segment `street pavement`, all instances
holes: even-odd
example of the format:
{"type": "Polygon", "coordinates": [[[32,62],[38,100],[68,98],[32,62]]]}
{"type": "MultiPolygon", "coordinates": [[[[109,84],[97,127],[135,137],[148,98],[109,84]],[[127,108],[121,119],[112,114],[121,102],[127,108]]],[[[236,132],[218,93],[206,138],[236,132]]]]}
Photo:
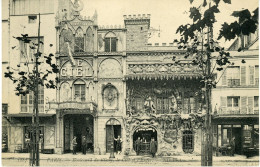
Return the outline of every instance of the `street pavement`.
{"type": "MultiPolygon", "coordinates": [[[[149,155],[139,156],[129,156],[119,155],[115,154],[115,158],[111,159],[109,158],[109,154],[103,155],[99,155],[89,154],[85,155],[78,153],[77,155],[67,154],[61,154],[63,155],[55,154],[40,154],[40,165],[43,166],[106,166],[110,165],[115,166],[200,166],[200,162],[201,158],[200,156],[193,156],[189,155],[185,156],[166,156],[153,158],[149,155]]],[[[258,156],[247,158],[244,156],[239,155],[235,155],[234,157],[227,156],[213,157],[213,165],[216,166],[259,166],[259,158],[258,156]]],[[[29,162],[29,153],[2,153],[2,166],[28,166],[29,162]]]]}

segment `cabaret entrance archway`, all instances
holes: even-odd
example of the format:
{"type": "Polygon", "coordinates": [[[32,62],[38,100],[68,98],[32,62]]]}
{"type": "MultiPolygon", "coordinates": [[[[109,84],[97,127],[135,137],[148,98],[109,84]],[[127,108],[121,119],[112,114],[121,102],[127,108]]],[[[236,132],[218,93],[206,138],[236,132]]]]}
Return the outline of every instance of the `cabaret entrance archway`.
{"type": "MultiPolygon", "coordinates": [[[[155,128],[151,127],[145,128],[140,128],[142,127],[138,128],[134,131],[133,136],[133,147],[135,152],[136,150],[136,144],[135,144],[137,139],[138,139],[139,136],[141,140],[140,154],[150,154],[150,143],[152,138],[154,138],[157,143],[158,144],[157,136],[157,132],[155,128]]],[[[158,146],[157,144],[157,148],[158,146]]]]}

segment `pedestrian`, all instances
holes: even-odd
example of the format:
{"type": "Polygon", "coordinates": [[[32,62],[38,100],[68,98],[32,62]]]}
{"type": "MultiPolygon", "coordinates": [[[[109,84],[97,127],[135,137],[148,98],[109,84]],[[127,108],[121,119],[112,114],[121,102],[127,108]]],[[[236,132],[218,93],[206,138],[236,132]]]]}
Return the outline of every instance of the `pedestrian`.
{"type": "Polygon", "coordinates": [[[136,154],[139,155],[141,148],[141,140],[139,136],[138,138],[135,142],[136,150],[136,154]]]}
{"type": "Polygon", "coordinates": [[[233,137],[230,141],[231,152],[231,156],[234,156],[235,148],[235,137],[233,137]]]}
{"type": "Polygon", "coordinates": [[[83,136],[82,143],[82,152],[85,156],[86,152],[87,141],[85,136],[83,136]]]}
{"type": "Polygon", "coordinates": [[[119,134],[117,140],[116,138],[114,139],[116,142],[116,150],[117,154],[121,154],[122,148],[122,140],[120,136],[119,134]]]}
{"type": "Polygon", "coordinates": [[[43,134],[40,134],[40,141],[39,139],[40,144],[39,147],[41,148],[39,148],[41,151],[42,154],[44,151],[43,152],[44,148],[44,141],[43,134]]]}
{"type": "Polygon", "coordinates": [[[72,141],[73,150],[73,154],[76,154],[77,141],[75,140],[77,139],[75,135],[72,141]]]}
{"type": "Polygon", "coordinates": [[[26,147],[28,154],[30,151],[30,143],[31,141],[29,137],[28,133],[25,134],[25,139],[26,147]]]}
{"type": "Polygon", "coordinates": [[[154,139],[153,137],[150,143],[150,151],[152,155],[152,157],[155,157],[155,154],[157,150],[157,144],[155,140],[154,139]]]}

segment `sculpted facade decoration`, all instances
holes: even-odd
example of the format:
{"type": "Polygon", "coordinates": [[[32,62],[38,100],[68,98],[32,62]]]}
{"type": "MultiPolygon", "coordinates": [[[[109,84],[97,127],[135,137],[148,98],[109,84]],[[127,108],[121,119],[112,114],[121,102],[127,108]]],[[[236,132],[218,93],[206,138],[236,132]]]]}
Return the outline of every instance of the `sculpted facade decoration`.
{"type": "Polygon", "coordinates": [[[115,59],[111,59],[109,58],[104,60],[100,63],[99,67],[98,76],[101,78],[121,78],[123,77],[121,64],[115,59]]]}
{"type": "Polygon", "coordinates": [[[106,109],[110,110],[113,109],[118,109],[118,92],[116,88],[111,84],[110,83],[104,87],[103,90],[102,96],[103,98],[103,108],[106,109]]]}
{"type": "Polygon", "coordinates": [[[185,63],[177,65],[175,64],[128,64],[127,73],[128,74],[134,74],[138,73],[143,74],[160,73],[165,73],[170,74],[181,73],[199,74],[200,72],[201,71],[197,68],[199,67],[194,66],[191,64],[183,64],[185,63]]]}

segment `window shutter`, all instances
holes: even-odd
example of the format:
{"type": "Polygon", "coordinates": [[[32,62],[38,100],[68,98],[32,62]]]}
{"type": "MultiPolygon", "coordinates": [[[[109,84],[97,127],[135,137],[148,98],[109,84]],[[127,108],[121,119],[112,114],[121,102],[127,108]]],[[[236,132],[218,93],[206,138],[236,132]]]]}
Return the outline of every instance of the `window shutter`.
{"type": "Polygon", "coordinates": [[[221,105],[220,103],[221,109],[221,113],[219,114],[226,114],[227,102],[227,97],[221,97],[221,102],[220,100],[221,105]]]}
{"type": "Polygon", "coordinates": [[[242,96],[241,99],[241,108],[240,106],[241,109],[240,114],[247,114],[247,96],[242,96]]]}
{"type": "Polygon", "coordinates": [[[252,96],[253,97],[248,97],[248,114],[253,114],[254,113],[253,110],[253,103],[254,97],[252,96]]]}
{"type": "Polygon", "coordinates": [[[249,66],[249,84],[252,85],[254,84],[254,66],[249,66]]]}
{"type": "Polygon", "coordinates": [[[246,85],[246,67],[245,66],[241,66],[241,85],[246,85]]]}
{"type": "Polygon", "coordinates": [[[227,69],[223,72],[222,79],[222,83],[223,87],[225,85],[227,85],[227,69]]]}

